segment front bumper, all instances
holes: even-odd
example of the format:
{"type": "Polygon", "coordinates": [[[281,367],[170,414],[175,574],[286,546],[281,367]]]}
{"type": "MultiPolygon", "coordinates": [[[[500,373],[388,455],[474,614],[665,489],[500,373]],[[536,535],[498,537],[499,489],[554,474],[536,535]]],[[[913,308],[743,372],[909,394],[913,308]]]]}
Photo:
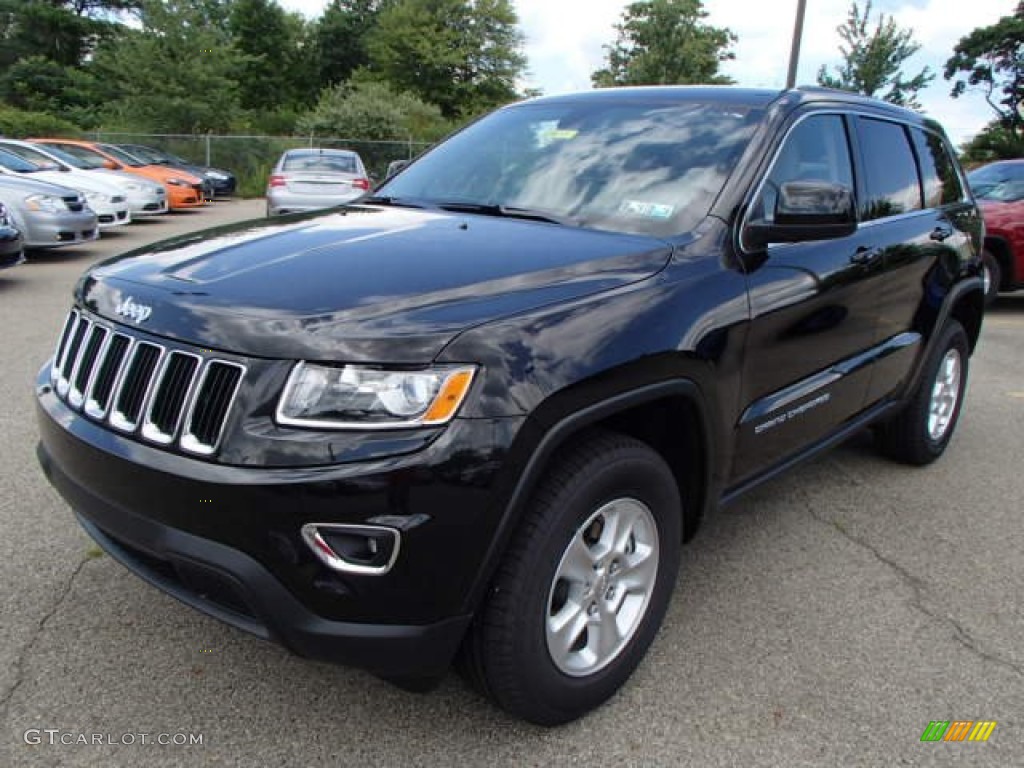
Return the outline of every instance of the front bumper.
{"type": "MultiPolygon", "coordinates": [[[[350,664],[389,676],[435,678],[448,668],[471,618],[467,605],[499,518],[488,509],[498,462],[486,459],[471,467],[467,452],[433,444],[417,454],[379,461],[310,468],[273,469],[230,467],[154,449],[119,436],[74,412],[49,388],[47,375],[41,374],[36,386],[40,433],[39,460],[48,478],[75,511],[87,532],[110,554],[148,582],[196,608],[243,630],[280,643],[300,655],[350,664]],[[391,572],[379,576],[342,574],[329,570],[303,545],[299,529],[306,522],[382,523],[402,530],[402,552],[391,572]]],[[[472,443],[511,431],[484,419],[464,426],[472,443]]]]}
{"type": "Polygon", "coordinates": [[[87,209],[79,212],[70,211],[57,213],[41,212],[31,212],[23,215],[23,230],[24,244],[25,248],[49,248],[94,241],[99,235],[97,217],[91,210],[87,209]]]}
{"type": "Polygon", "coordinates": [[[168,211],[166,195],[161,186],[160,194],[145,192],[128,192],[127,199],[130,215],[135,218],[162,214],[168,211]]]}
{"type": "Polygon", "coordinates": [[[182,209],[202,207],[206,203],[205,196],[205,192],[202,185],[198,184],[189,186],[182,186],[170,184],[165,184],[165,189],[167,193],[167,203],[170,209],[182,209]]]}

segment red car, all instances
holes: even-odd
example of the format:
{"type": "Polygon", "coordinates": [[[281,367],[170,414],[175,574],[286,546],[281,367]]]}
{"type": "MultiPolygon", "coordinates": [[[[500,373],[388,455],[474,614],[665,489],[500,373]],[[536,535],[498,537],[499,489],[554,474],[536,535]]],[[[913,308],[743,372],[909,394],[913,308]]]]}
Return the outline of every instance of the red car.
{"type": "Polygon", "coordinates": [[[986,301],[991,302],[999,291],[1010,291],[1024,288],[1024,159],[999,161],[983,166],[968,174],[968,181],[982,211],[986,227],[985,248],[983,254],[986,301]]]}

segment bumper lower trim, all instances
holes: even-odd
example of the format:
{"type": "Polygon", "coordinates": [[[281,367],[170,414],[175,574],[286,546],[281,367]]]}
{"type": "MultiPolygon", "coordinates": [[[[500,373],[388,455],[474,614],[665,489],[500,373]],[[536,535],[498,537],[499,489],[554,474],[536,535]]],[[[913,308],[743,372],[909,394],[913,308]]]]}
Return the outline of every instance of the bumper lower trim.
{"type": "Polygon", "coordinates": [[[457,616],[426,625],[373,624],[337,621],[320,617],[301,604],[262,564],[241,551],[107,504],[62,471],[40,442],[36,453],[46,476],[74,510],[82,527],[105,551],[139,577],[186,604],[249,633],[280,643],[297,655],[359,667],[390,677],[439,678],[448,670],[472,616],[457,616]]]}

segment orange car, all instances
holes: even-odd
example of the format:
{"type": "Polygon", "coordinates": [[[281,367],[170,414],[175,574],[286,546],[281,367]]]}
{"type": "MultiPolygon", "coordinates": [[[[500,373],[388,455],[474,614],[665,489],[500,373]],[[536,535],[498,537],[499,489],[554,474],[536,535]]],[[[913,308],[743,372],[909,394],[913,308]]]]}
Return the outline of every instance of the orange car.
{"type": "Polygon", "coordinates": [[[157,165],[149,165],[111,145],[103,143],[61,138],[39,138],[30,140],[40,144],[52,145],[77,157],[85,155],[99,156],[103,160],[103,164],[107,169],[126,171],[140,175],[162,184],[166,188],[168,205],[172,209],[195,208],[204,205],[204,195],[201,179],[189,173],[157,165]]]}

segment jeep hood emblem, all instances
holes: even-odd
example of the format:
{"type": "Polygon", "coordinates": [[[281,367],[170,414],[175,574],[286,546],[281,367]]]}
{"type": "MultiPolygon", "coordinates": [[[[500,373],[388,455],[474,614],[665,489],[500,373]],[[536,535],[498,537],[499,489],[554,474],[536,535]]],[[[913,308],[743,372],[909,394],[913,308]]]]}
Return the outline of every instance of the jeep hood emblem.
{"type": "Polygon", "coordinates": [[[114,311],[118,315],[132,320],[137,323],[144,323],[152,314],[152,307],[147,305],[140,304],[135,302],[133,296],[128,296],[117,304],[114,311]]]}

